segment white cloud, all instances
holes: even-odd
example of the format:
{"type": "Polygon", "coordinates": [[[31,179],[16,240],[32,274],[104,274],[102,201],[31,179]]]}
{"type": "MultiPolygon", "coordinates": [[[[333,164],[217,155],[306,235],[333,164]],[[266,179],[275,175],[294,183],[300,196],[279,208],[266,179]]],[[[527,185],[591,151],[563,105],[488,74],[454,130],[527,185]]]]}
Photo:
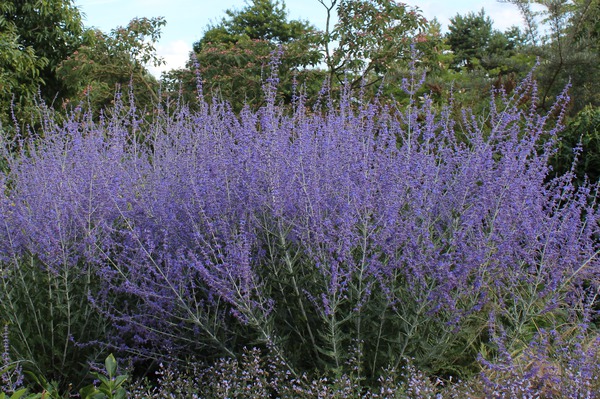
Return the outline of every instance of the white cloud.
{"type": "Polygon", "coordinates": [[[176,40],[164,44],[160,44],[156,46],[158,56],[161,57],[165,60],[166,64],[159,67],[148,67],[149,71],[156,77],[160,77],[162,72],[170,70],[184,67],[189,57],[192,48],[190,44],[183,40],[176,40]]]}
{"type": "Polygon", "coordinates": [[[494,1],[472,1],[474,0],[464,1],[444,2],[437,0],[425,1],[409,0],[405,2],[410,5],[417,6],[422,10],[424,16],[429,19],[436,17],[446,30],[450,22],[450,18],[452,18],[458,14],[464,15],[470,12],[479,12],[483,7],[487,16],[489,16],[493,21],[494,28],[503,31],[514,25],[523,27],[523,19],[517,7],[509,3],[502,3],[494,1]]]}
{"type": "Polygon", "coordinates": [[[511,4],[500,3],[496,3],[495,5],[486,9],[486,14],[490,16],[494,22],[494,28],[498,29],[503,31],[510,27],[515,26],[524,27],[524,21],[522,16],[518,8],[511,4]]]}
{"type": "Polygon", "coordinates": [[[113,3],[117,3],[118,0],[77,0],[76,2],[77,6],[82,7],[89,7],[93,6],[104,5],[113,3]]]}

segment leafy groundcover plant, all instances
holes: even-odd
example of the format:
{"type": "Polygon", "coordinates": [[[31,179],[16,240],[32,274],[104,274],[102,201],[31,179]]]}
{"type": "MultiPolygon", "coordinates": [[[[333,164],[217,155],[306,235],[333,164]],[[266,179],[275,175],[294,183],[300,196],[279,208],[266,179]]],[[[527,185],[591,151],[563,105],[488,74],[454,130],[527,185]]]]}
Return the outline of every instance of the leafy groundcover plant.
{"type": "Polygon", "coordinates": [[[276,103],[274,75],[265,82],[265,105],[255,113],[247,108],[235,115],[225,102],[205,103],[200,90],[197,107],[155,108],[151,123],[143,119],[133,105],[117,106],[97,119],[79,109],[60,127],[49,119],[36,140],[19,143],[21,151],[9,151],[15,144],[5,142],[0,221],[2,283],[0,317],[8,326],[11,343],[22,367],[60,379],[77,368],[70,360],[95,361],[105,347],[146,366],[151,359],[167,364],[157,379],[132,385],[131,397],[165,397],[180,389],[177,397],[467,397],[598,397],[597,319],[599,272],[597,184],[572,185],[573,173],[551,179],[548,162],[568,99],[565,93],[547,116],[536,111],[537,89],[531,76],[510,95],[494,92],[486,115],[473,115],[465,109],[462,119],[454,120],[450,110],[416,94],[423,82],[415,72],[401,86],[410,100],[402,108],[380,98],[369,100],[347,90],[335,99],[326,88],[311,108],[299,94],[289,109],[276,103]]]}

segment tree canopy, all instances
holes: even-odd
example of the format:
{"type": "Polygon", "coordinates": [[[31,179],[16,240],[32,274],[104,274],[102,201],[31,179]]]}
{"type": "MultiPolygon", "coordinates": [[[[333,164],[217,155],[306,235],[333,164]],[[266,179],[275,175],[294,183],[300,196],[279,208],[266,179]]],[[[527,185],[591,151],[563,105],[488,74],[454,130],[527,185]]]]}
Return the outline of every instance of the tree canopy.
{"type": "Polygon", "coordinates": [[[40,100],[51,106],[59,114],[83,101],[92,106],[95,113],[111,104],[117,90],[127,91],[130,83],[137,94],[136,101],[144,106],[157,101],[158,81],[147,70],[147,64],[161,64],[154,46],[160,35],[160,29],[166,22],[161,18],[136,18],[125,27],[118,27],[107,33],[83,25],[81,13],[71,0],[36,1],[32,0],[16,1],[0,0],[0,122],[3,130],[13,130],[12,113],[22,126],[16,128],[23,132],[24,124],[35,124],[32,117],[36,112],[40,100]]]}
{"type": "Polygon", "coordinates": [[[600,43],[598,39],[600,34],[600,2],[596,0],[535,0],[531,1],[521,0],[505,0],[519,7],[527,24],[527,31],[531,45],[526,51],[541,59],[536,74],[541,86],[541,107],[547,109],[556,97],[568,83],[571,87],[572,106],[570,112],[573,116],[587,105],[600,106],[600,43]],[[531,6],[536,5],[536,10],[531,6]]]}
{"type": "MultiPolygon", "coordinates": [[[[43,83],[42,77],[40,75],[40,70],[45,67],[48,63],[47,59],[37,56],[33,47],[29,46],[25,46],[20,43],[18,34],[14,24],[10,23],[3,19],[0,20],[0,110],[4,116],[8,112],[11,102],[20,104],[31,100],[35,94],[39,85],[43,83]]],[[[4,2],[1,6],[7,6],[4,2]]]]}
{"type": "Polygon", "coordinates": [[[458,70],[465,68],[468,72],[479,68],[506,72],[509,58],[514,56],[517,50],[525,44],[525,37],[518,27],[514,26],[503,32],[493,28],[493,23],[490,17],[486,15],[483,8],[478,13],[470,12],[465,15],[458,14],[451,18],[446,37],[448,44],[454,55],[453,69],[458,70]]]}
{"type": "Polygon", "coordinates": [[[196,72],[199,72],[205,84],[206,95],[214,95],[230,100],[235,110],[239,110],[245,104],[255,106],[261,103],[263,96],[263,84],[271,68],[276,68],[280,83],[280,96],[290,99],[294,77],[301,81],[306,81],[306,76],[312,75],[314,71],[306,68],[316,66],[322,58],[317,46],[319,38],[317,29],[306,21],[288,20],[285,4],[277,0],[254,0],[241,9],[225,11],[227,16],[217,24],[208,28],[201,39],[193,45],[193,52],[186,68],[166,75],[166,80],[175,91],[180,83],[184,85],[188,98],[194,98],[190,93],[196,91],[196,72]],[[271,63],[277,57],[277,63],[271,63]]]}
{"type": "Polygon", "coordinates": [[[331,78],[335,78],[341,82],[350,71],[353,77],[352,86],[365,84],[364,80],[371,83],[379,81],[386,72],[392,69],[399,63],[406,63],[411,56],[410,46],[413,41],[427,27],[427,22],[418,9],[392,0],[333,0],[328,3],[324,0],[318,0],[327,10],[327,20],[330,21],[334,8],[337,14],[338,20],[331,30],[328,23],[323,36],[325,59],[331,78]]]}
{"type": "Polygon", "coordinates": [[[193,45],[194,52],[198,53],[208,44],[224,43],[234,44],[244,37],[253,40],[266,41],[275,44],[282,44],[297,40],[309,31],[315,30],[308,22],[296,20],[289,21],[284,3],[277,0],[255,0],[239,10],[225,10],[227,17],[222,19],[220,23],[209,28],[201,39],[193,45]]]}
{"type": "Polygon", "coordinates": [[[35,75],[39,75],[39,79],[34,83],[41,84],[41,96],[48,102],[67,97],[70,93],[68,85],[56,76],[56,70],[59,64],[76,50],[82,44],[84,28],[80,11],[74,4],[73,0],[63,0],[41,1],[30,0],[14,1],[0,0],[1,25],[3,32],[13,32],[13,43],[17,44],[19,50],[26,50],[30,55],[24,55],[23,61],[33,55],[38,61],[33,65],[29,62],[30,67],[36,70],[35,75]]]}
{"type": "Polygon", "coordinates": [[[413,39],[424,33],[427,23],[418,10],[390,0],[335,0],[328,3],[320,0],[327,17],[327,25],[323,32],[305,21],[289,20],[284,3],[277,0],[253,0],[241,9],[226,11],[226,17],[205,31],[203,37],[193,45],[194,52],[185,70],[170,72],[165,79],[176,90],[178,82],[182,82],[187,92],[196,89],[194,69],[198,69],[208,95],[217,95],[230,101],[235,109],[239,109],[245,104],[252,106],[260,105],[263,94],[263,84],[270,73],[270,69],[275,65],[279,83],[279,94],[284,101],[290,101],[294,87],[299,86],[309,94],[317,94],[327,76],[332,89],[348,79],[352,87],[380,82],[384,75],[406,63],[410,56],[413,39]],[[333,25],[334,12],[339,20],[333,25]],[[277,63],[271,62],[276,57],[277,63]]]}
{"type": "Polygon", "coordinates": [[[116,89],[128,92],[129,85],[133,87],[138,105],[147,106],[158,101],[157,90],[158,82],[147,70],[146,65],[160,66],[164,61],[156,55],[155,44],[160,36],[160,28],[166,24],[163,18],[135,18],[125,27],[118,27],[107,33],[92,28],[86,32],[86,40],[75,52],[60,63],[57,69],[57,75],[62,81],[67,82],[74,88],[74,94],[68,101],[76,104],[87,99],[96,111],[110,105],[113,101],[116,89]]]}

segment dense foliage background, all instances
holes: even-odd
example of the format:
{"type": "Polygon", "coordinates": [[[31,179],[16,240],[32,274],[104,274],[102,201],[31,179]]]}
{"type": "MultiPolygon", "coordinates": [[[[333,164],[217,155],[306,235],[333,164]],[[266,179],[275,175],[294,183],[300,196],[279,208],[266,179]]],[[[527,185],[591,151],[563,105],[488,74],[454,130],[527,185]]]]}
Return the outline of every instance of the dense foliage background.
{"type": "Polygon", "coordinates": [[[599,235],[598,215],[598,1],[543,1],[544,12],[535,14],[527,1],[514,0],[528,22],[527,30],[496,31],[484,11],[454,17],[445,35],[436,21],[426,21],[419,11],[390,0],[318,0],[329,17],[336,13],[340,22],[321,31],[304,21],[288,21],[283,2],[254,0],[205,31],[184,69],[166,73],[159,82],[145,67],[160,62],[153,49],[165,20],[140,18],[109,33],[84,28],[79,12],[68,0],[0,2],[0,158],[0,320],[5,328],[0,390],[16,396],[22,387],[58,398],[79,391],[82,397],[198,397],[457,397],[598,397],[598,339],[599,235]],[[112,352],[129,368],[128,388],[117,372],[112,352]],[[106,357],[105,374],[91,374],[106,357]],[[95,377],[103,385],[87,388],[95,377]],[[38,22],[49,29],[31,31],[38,22]]]}

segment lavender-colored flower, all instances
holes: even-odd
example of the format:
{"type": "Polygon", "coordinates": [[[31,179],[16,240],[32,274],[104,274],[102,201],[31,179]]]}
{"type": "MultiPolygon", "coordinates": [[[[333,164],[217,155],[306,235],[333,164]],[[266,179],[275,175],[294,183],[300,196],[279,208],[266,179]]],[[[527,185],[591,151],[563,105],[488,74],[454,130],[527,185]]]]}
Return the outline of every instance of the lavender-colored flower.
{"type": "Polygon", "coordinates": [[[442,374],[454,369],[456,362],[477,365],[477,345],[495,345],[487,335],[490,312],[507,333],[509,344],[534,337],[528,331],[553,319],[575,320],[593,305],[580,306],[598,284],[598,210],[595,184],[573,187],[572,174],[549,179],[548,159],[567,99],[565,94],[551,114],[541,117],[535,108],[536,85],[529,76],[509,99],[505,93],[491,99],[489,114],[483,119],[466,111],[458,121],[449,107],[437,108],[429,98],[418,99],[413,95],[423,78],[413,73],[403,86],[410,97],[406,106],[392,106],[376,99],[355,101],[347,89],[338,100],[324,92],[321,104],[310,110],[299,96],[291,112],[274,104],[274,76],[266,83],[267,104],[255,113],[247,108],[236,116],[225,102],[203,103],[194,113],[183,105],[146,123],[132,111],[115,110],[97,122],[76,113],[62,126],[49,126],[40,140],[29,144],[21,154],[11,156],[9,170],[0,176],[2,264],[33,254],[47,272],[56,275],[66,270],[96,278],[99,283],[89,290],[90,306],[112,321],[115,330],[106,343],[141,356],[170,358],[235,356],[247,345],[262,345],[284,360],[295,376],[308,369],[345,369],[353,342],[365,343],[360,363],[366,377],[375,382],[382,367],[398,367],[410,356],[418,368],[442,374]]]}

